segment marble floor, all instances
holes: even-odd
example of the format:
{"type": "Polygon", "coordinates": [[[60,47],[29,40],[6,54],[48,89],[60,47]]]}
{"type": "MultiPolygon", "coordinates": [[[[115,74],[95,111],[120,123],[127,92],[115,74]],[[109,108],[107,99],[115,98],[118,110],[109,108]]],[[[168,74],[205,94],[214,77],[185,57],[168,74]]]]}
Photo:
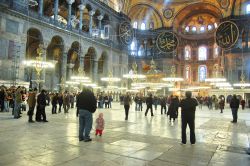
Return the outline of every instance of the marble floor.
{"type": "Polygon", "coordinates": [[[71,109],[69,115],[60,114],[52,115],[50,106],[46,110],[49,122],[47,123],[28,123],[26,115],[24,111],[22,119],[13,119],[10,113],[0,113],[0,166],[41,166],[46,165],[75,166],[79,165],[84,166],[180,166],[250,166],[250,156],[245,154],[245,150],[249,147],[250,133],[250,109],[239,110],[239,120],[237,124],[230,123],[231,119],[231,111],[227,108],[222,115],[218,110],[208,110],[205,106],[202,110],[198,109],[196,115],[196,134],[197,142],[194,146],[189,144],[185,145],[180,144],[181,129],[180,117],[172,127],[165,115],[160,115],[160,108],[156,111],[154,117],[149,116],[145,117],[143,112],[134,111],[134,104],[131,108],[128,121],[124,121],[124,108],[117,103],[113,103],[113,109],[99,109],[94,115],[95,119],[99,112],[103,112],[106,124],[104,133],[102,137],[95,137],[93,129],[91,135],[93,142],[78,142],[78,120],[75,115],[75,109],[71,109]]]}

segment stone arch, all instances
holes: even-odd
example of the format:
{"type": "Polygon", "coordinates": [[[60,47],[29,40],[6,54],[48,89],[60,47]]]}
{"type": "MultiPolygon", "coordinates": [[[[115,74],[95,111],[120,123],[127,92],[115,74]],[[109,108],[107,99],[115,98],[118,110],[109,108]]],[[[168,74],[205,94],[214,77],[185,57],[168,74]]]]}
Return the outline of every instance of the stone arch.
{"type": "Polygon", "coordinates": [[[211,3],[207,2],[196,2],[198,3],[193,3],[182,8],[178,11],[176,13],[173,19],[173,21],[172,26],[175,27],[175,31],[177,31],[178,26],[180,29],[180,26],[185,19],[190,17],[198,13],[208,13],[219,19],[221,19],[223,17],[223,13],[222,12],[218,7],[211,3]]]}
{"type": "Polygon", "coordinates": [[[139,3],[133,6],[129,9],[128,15],[131,19],[133,21],[149,21],[149,20],[153,21],[155,29],[160,28],[164,26],[164,22],[162,17],[158,10],[156,8],[149,4],[143,3],[139,3]]]}
{"type": "Polygon", "coordinates": [[[26,51],[26,59],[34,59],[38,56],[37,51],[38,46],[39,48],[39,44],[43,44],[43,37],[41,31],[35,28],[30,28],[27,30],[27,34],[26,51]]]}
{"type": "Polygon", "coordinates": [[[49,70],[47,71],[46,69],[46,87],[53,90],[56,86],[58,84],[59,84],[63,75],[62,71],[64,46],[64,42],[63,37],[55,35],[57,36],[53,36],[47,48],[46,60],[53,61],[56,63],[55,68],[53,71],[49,70]]]}
{"type": "MultiPolygon", "coordinates": [[[[80,57],[81,47],[79,42],[78,41],[74,41],[71,46],[71,47],[68,52],[67,59],[67,64],[73,65],[72,66],[72,70],[73,74],[77,74],[78,72],[78,71],[80,64],[80,57]]],[[[69,75],[71,75],[70,73],[69,75]]]]}
{"type": "Polygon", "coordinates": [[[98,74],[103,76],[108,73],[108,55],[106,51],[103,51],[99,59],[98,60],[98,74]]]}
{"type": "Polygon", "coordinates": [[[84,58],[84,70],[86,74],[86,75],[91,76],[92,76],[92,79],[96,79],[94,77],[96,73],[97,75],[97,67],[98,67],[96,63],[97,61],[96,62],[97,57],[96,50],[94,47],[89,47],[87,52],[84,58]]]}

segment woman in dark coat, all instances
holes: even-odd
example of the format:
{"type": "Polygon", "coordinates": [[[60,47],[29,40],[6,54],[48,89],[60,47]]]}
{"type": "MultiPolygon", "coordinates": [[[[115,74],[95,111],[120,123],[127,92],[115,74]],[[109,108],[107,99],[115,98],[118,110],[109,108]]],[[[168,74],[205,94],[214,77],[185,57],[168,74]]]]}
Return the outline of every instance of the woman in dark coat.
{"type": "Polygon", "coordinates": [[[179,101],[177,97],[173,96],[175,97],[172,97],[169,108],[168,107],[168,111],[167,115],[169,115],[170,121],[170,123],[173,118],[173,123],[177,117],[177,113],[179,105],[179,101]]]}
{"type": "Polygon", "coordinates": [[[223,113],[224,108],[225,104],[225,103],[224,99],[220,99],[219,105],[221,112],[219,113],[223,113]]]}

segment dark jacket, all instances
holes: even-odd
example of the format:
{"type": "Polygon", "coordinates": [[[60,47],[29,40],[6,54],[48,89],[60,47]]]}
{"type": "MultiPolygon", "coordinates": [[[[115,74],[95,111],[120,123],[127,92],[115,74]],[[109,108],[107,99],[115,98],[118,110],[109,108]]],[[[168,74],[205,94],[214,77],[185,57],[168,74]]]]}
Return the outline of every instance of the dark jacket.
{"type": "Polygon", "coordinates": [[[52,105],[57,105],[58,103],[58,95],[54,95],[52,98],[52,105]]]}
{"type": "Polygon", "coordinates": [[[230,108],[239,108],[240,101],[238,101],[240,100],[235,97],[234,96],[231,100],[230,104],[230,108]]]}
{"type": "Polygon", "coordinates": [[[44,93],[40,93],[37,98],[37,104],[40,106],[46,106],[46,95],[44,93]]]}
{"type": "Polygon", "coordinates": [[[77,97],[76,107],[79,109],[83,109],[87,110],[92,113],[94,113],[96,110],[96,106],[97,102],[95,97],[93,93],[89,90],[84,90],[84,91],[80,93],[77,97]]]}
{"type": "Polygon", "coordinates": [[[123,102],[124,100],[124,105],[130,105],[131,103],[131,97],[129,95],[125,95],[127,96],[124,96],[123,102]]]}
{"type": "Polygon", "coordinates": [[[172,98],[171,104],[170,105],[168,109],[168,113],[167,114],[171,116],[169,117],[177,118],[177,113],[179,105],[179,101],[178,98],[172,98]]]}
{"type": "Polygon", "coordinates": [[[62,105],[63,103],[63,96],[59,95],[61,96],[58,96],[58,101],[59,105],[62,105]]]}
{"type": "Polygon", "coordinates": [[[185,99],[184,99],[181,101],[179,106],[181,107],[181,112],[182,118],[194,118],[196,109],[196,106],[198,106],[198,101],[194,98],[187,98],[185,99]]]}
{"type": "Polygon", "coordinates": [[[150,97],[147,97],[146,102],[147,105],[152,106],[153,104],[153,100],[152,96],[148,96],[150,97]]]}

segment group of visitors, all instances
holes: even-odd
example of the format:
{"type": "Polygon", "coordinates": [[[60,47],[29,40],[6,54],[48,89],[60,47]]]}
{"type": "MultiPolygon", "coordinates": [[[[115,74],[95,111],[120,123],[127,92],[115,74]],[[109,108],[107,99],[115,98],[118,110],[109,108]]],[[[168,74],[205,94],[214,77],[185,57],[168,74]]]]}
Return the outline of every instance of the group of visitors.
{"type": "MultiPolygon", "coordinates": [[[[36,111],[35,120],[39,122],[48,122],[46,118],[45,108],[51,101],[52,107],[52,114],[57,114],[57,106],[59,103],[59,113],[61,112],[61,108],[63,105],[64,113],[68,113],[70,108],[74,108],[75,98],[76,98],[77,115],[79,115],[79,141],[83,141],[88,142],[92,140],[90,137],[90,132],[92,128],[93,118],[92,114],[96,111],[97,105],[98,107],[101,100],[105,104],[107,98],[109,101],[109,95],[104,95],[100,94],[96,97],[90,89],[84,88],[82,92],[76,94],[66,91],[63,93],[52,93],[50,94],[43,90],[38,94],[38,90],[36,88],[30,89],[28,93],[24,87],[10,88],[1,87],[0,94],[0,105],[1,111],[5,111],[8,112],[10,107],[12,108],[14,117],[17,119],[21,117],[21,110],[25,111],[27,109],[23,106],[26,100],[29,107],[27,114],[28,116],[28,122],[34,122],[32,118],[36,107],[36,111]]],[[[195,114],[196,106],[201,103],[201,98],[192,98],[192,92],[186,92],[184,99],[179,100],[178,96],[160,97],[156,97],[150,94],[145,98],[141,95],[136,95],[134,99],[136,106],[136,111],[142,111],[142,104],[145,100],[146,106],[145,116],[147,116],[148,111],[150,110],[151,116],[154,116],[153,111],[153,106],[157,99],[157,104],[161,104],[161,114],[168,114],[170,122],[174,122],[177,117],[178,119],[178,108],[181,107],[182,135],[182,144],[186,144],[186,129],[188,124],[190,131],[190,140],[191,144],[195,144],[195,114]],[[166,109],[166,105],[168,105],[168,109],[166,109]]],[[[242,105],[242,109],[246,108],[244,100],[239,100],[235,94],[229,102],[233,118],[232,123],[237,123],[239,106],[242,105]]],[[[132,103],[132,96],[128,93],[122,97],[125,111],[125,120],[128,120],[129,110],[132,103]]],[[[95,135],[102,136],[105,122],[101,112],[95,122],[96,124],[96,130],[95,135]]],[[[219,107],[222,113],[225,106],[225,101],[222,97],[219,102],[219,107]]],[[[247,151],[250,155],[250,150],[247,151]]]]}
{"type": "Polygon", "coordinates": [[[112,94],[105,94],[102,92],[97,95],[98,104],[98,108],[104,108],[105,106],[106,110],[108,108],[112,108],[112,104],[113,100],[112,94]]]}

